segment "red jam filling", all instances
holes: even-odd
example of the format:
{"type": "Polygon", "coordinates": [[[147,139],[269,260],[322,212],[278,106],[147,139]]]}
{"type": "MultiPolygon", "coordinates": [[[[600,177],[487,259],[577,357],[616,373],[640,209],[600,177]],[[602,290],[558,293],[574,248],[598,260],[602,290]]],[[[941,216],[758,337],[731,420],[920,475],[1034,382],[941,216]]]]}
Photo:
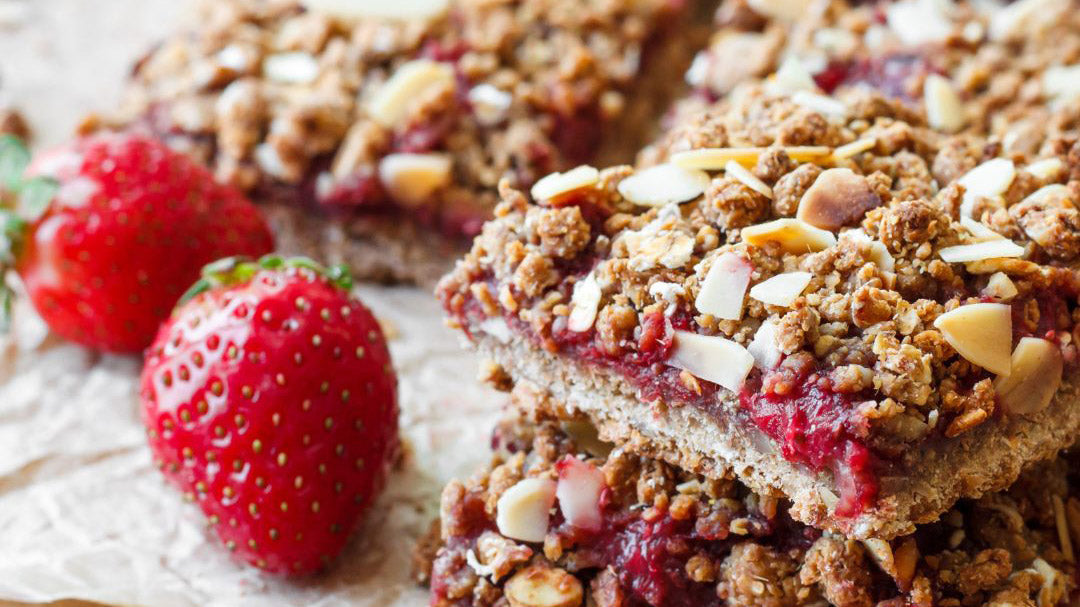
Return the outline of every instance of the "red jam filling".
{"type": "Polygon", "coordinates": [[[840,493],[834,512],[841,517],[855,517],[876,500],[878,486],[875,471],[876,457],[853,433],[851,415],[857,402],[851,394],[839,393],[831,390],[828,381],[808,366],[795,369],[794,374],[780,378],[781,373],[775,371],[765,375],[760,390],[743,389],[739,396],[742,408],[749,413],[756,426],[778,444],[785,459],[805,465],[815,471],[830,470],[840,493]]]}
{"type": "Polygon", "coordinates": [[[899,53],[880,57],[832,61],[820,72],[814,76],[815,82],[827,93],[831,94],[841,86],[864,85],[880,92],[888,97],[904,101],[915,101],[911,97],[909,85],[913,76],[922,75],[934,71],[923,55],[915,53],[899,53]]]}

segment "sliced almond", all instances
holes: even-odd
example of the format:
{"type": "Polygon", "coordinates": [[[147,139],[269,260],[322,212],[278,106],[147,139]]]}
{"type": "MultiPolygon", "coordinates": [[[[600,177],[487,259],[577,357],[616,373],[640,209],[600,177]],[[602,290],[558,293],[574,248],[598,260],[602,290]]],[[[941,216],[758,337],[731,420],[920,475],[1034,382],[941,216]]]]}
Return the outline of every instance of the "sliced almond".
{"type": "Polygon", "coordinates": [[[719,336],[707,336],[685,331],[675,331],[674,346],[667,361],[668,365],[684,370],[699,378],[715,383],[732,391],[738,392],[754,364],[754,358],[744,347],[733,341],[719,336]]]}
{"type": "Polygon", "coordinates": [[[849,113],[848,107],[840,101],[831,97],[807,91],[796,91],[791,97],[791,101],[796,104],[819,113],[827,117],[833,117],[841,119],[845,118],[849,113]]]}
{"type": "Polygon", "coordinates": [[[997,41],[1009,39],[1018,36],[1033,33],[1057,20],[1071,9],[1071,0],[1019,0],[1005,6],[995,8],[990,23],[989,30],[990,38],[997,41]]]}
{"type": "Polygon", "coordinates": [[[432,194],[449,183],[451,179],[452,160],[447,154],[437,153],[416,154],[412,153],[397,153],[387,155],[379,162],[378,171],[380,181],[394,200],[407,206],[415,207],[430,201],[432,194]]]}
{"type": "Polygon", "coordinates": [[[875,147],[877,143],[877,139],[873,137],[860,139],[838,147],[833,152],[832,157],[834,161],[842,160],[853,157],[859,154],[869,150],[875,147]]]}
{"type": "Polygon", "coordinates": [[[402,0],[384,1],[362,0],[302,0],[302,4],[309,10],[343,19],[378,18],[401,20],[428,19],[445,13],[449,5],[449,0],[402,0]]]}
{"type": "Polygon", "coordinates": [[[751,297],[766,304],[783,307],[790,307],[807,287],[812,279],[812,274],[808,272],[797,271],[776,275],[752,287],[749,293],[751,297]]]}
{"type": "Polygon", "coordinates": [[[811,74],[800,59],[794,55],[789,55],[782,63],[772,78],[766,84],[770,92],[777,94],[789,94],[799,91],[816,91],[818,88],[811,74]]]}
{"type": "Polygon", "coordinates": [[[619,182],[617,189],[624,198],[635,204],[643,206],[662,206],[673,203],[682,203],[696,198],[702,194],[708,186],[710,178],[704,171],[684,168],[670,163],[665,163],[638,171],[619,182]]]}
{"type": "Polygon", "coordinates": [[[812,3],[806,2],[806,0],[747,0],[747,4],[758,14],[767,17],[789,21],[793,21],[797,20],[804,15],[812,3]]]}
{"type": "Polygon", "coordinates": [[[1000,402],[1009,413],[1025,415],[1037,413],[1048,406],[1060,385],[1063,371],[1063,358],[1057,345],[1047,340],[1031,337],[1025,337],[1020,340],[1012,354],[1008,375],[1002,375],[995,379],[994,384],[1000,402]]]}
{"type": "Polygon", "coordinates": [[[593,465],[569,456],[558,463],[558,480],[556,493],[560,509],[567,523],[577,528],[592,531],[600,530],[603,520],[600,503],[602,494],[606,486],[604,473],[593,465]]]}
{"type": "Polygon", "coordinates": [[[1035,202],[1042,202],[1052,197],[1070,200],[1070,191],[1067,185],[1057,183],[1053,183],[1042,187],[1030,194],[1022,200],[1020,204],[1035,202]]]}
{"type": "Polygon", "coordinates": [[[975,241],[980,242],[1003,239],[1005,237],[994,231],[984,224],[971,218],[963,215],[960,220],[961,226],[967,230],[975,241]]]}
{"type": "Polygon", "coordinates": [[[589,330],[594,324],[602,294],[601,289],[594,275],[590,274],[575,284],[571,300],[571,310],[567,324],[568,329],[575,332],[584,332],[589,330]]]}
{"type": "Polygon", "coordinates": [[[846,168],[831,168],[821,173],[800,200],[796,215],[798,219],[818,228],[835,231],[844,226],[857,223],[870,210],[881,205],[881,199],[871,187],[866,178],[846,168]]]}
{"type": "Polygon", "coordinates": [[[773,192],[770,187],[737,162],[733,160],[725,164],[725,174],[729,177],[735,179],[744,185],[769,199],[773,199],[773,192]]]}
{"type": "Polygon", "coordinates": [[[932,127],[949,133],[958,131],[965,125],[966,121],[964,106],[951,81],[940,75],[932,73],[926,77],[924,84],[924,101],[926,109],[928,122],[932,127]]]}
{"type": "Polygon", "coordinates": [[[1080,64],[1067,66],[1053,66],[1046,69],[1043,73],[1042,82],[1043,94],[1047,97],[1067,100],[1080,97],[1080,64]]]}
{"type": "Polygon", "coordinates": [[[880,569],[894,578],[896,573],[894,556],[892,548],[888,541],[875,538],[869,538],[862,541],[865,547],[880,569]]]}
{"type": "Polygon", "coordinates": [[[285,52],[270,55],[264,58],[262,66],[263,74],[270,80],[286,84],[306,84],[312,82],[318,77],[320,69],[316,58],[307,52],[285,52]]]}
{"type": "Polygon", "coordinates": [[[468,93],[469,102],[474,115],[480,123],[488,126],[495,125],[505,120],[511,107],[513,100],[512,94],[504,91],[490,84],[485,83],[474,87],[468,93]]]}
{"type": "Polygon", "coordinates": [[[573,191],[595,186],[599,180],[599,172],[596,168],[586,165],[582,165],[568,171],[553,173],[542,178],[533,185],[530,192],[534,201],[550,200],[573,191]]]}
{"type": "Polygon", "coordinates": [[[500,317],[489,317],[476,325],[476,328],[494,338],[501,343],[506,344],[512,340],[513,336],[508,324],[504,318],[500,317]]]}
{"type": "Polygon", "coordinates": [[[769,370],[779,364],[783,354],[779,348],[777,339],[778,335],[776,320],[769,318],[760,325],[747,349],[755,361],[755,366],[763,370],[769,370]]]}
{"type": "MultiPolygon", "coordinates": [[[[719,170],[724,168],[728,162],[733,160],[746,167],[753,167],[766,148],[752,147],[745,148],[702,148],[678,152],[672,155],[670,161],[675,164],[685,168],[707,170],[719,170]]],[[[798,162],[802,162],[820,159],[828,156],[833,152],[831,148],[823,146],[790,146],[783,148],[790,158],[798,162]]]]}
{"type": "Polygon", "coordinates": [[[850,238],[859,242],[867,243],[870,247],[870,261],[883,270],[890,272],[894,271],[895,267],[895,260],[885,245],[879,241],[873,240],[861,229],[846,230],[842,235],[842,237],[850,238]]]}
{"type": "Polygon", "coordinates": [[[980,197],[992,197],[999,196],[1005,192],[1013,182],[1016,174],[1015,165],[1011,160],[1003,158],[994,158],[977,166],[958,179],[957,183],[965,188],[965,191],[961,205],[961,216],[970,216],[976,199],[980,197]]]}
{"type": "Polygon", "coordinates": [[[943,248],[939,251],[939,255],[942,260],[949,263],[965,263],[989,259],[1021,257],[1025,252],[1024,248],[1010,240],[1002,238],[972,244],[951,246],[943,248]]]}
{"type": "Polygon", "coordinates": [[[389,129],[398,126],[406,119],[412,101],[421,96],[428,90],[438,88],[452,89],[456,87],[456,81],[452,67],[446,63],[423,59],[416,59],[401,65],[386,82],[382,84],[369,101],[368,110],[373,119],[389,129]]]}
{"type": "Polygon", "coordinates": [[[1002,272],[996,272],[989,277],[986,287],[982,291],[983,295],[1003,301],[1008,301],[1015,297],[1018,293],[1017,287],[1008,275],[1002,272]]]}
{"type": "MultiPolygon", "coordinates": [[[[1065,166],[1062,160],[1057,157],[1051,157],[1030,164],[1025,167],[1026,171],[1041,180],[1054,180],[1059,178],[1065,170],[1065,166]]],[[[1080,80],[1080,74],[1076,77],[1080,80]]]]}
{"type": "Polygon", "coordinates": [[[782,218],[773,221],[743,228],[741,234],[744,241],[752,245],[761,246],[771,241],[778,242],[785,252],[798,254],[821,251],[836,244],[836,236],[830,232],[811,225],[799,219],[791,218],[782,218]]]}
{"type": "Polygon", "coordinates": [[[889,27],[906,45],[916,46],[946,41],[954,29],[948,17],[943,11],[940,3],[930,0],[902,0],[885,5],[886,21],[889,27]]]}
{"type": "Polygon", "coordinates": [[[941,331],[947,342],[964,358],[970,362],[998,374],[1009,374],[1011,366],[1011,348],[1012,334],[1011,309],[1009,305],[998,303],[975,303],[961,306],[938,317],[933,325],[941,331]]]}
{"type": "Polygon", "coordinates": [[[556,482],[549,479],[526,478],[513,485],[502,494],[496,504],[496,524],[500,533],[507,537],[527,542],[542,542],[547,533],[550,513],[556,497],[556,482]]]}
{"type": "Polygon", "coordinates": [[[696,309],[703,314],[709,314],[717,318],[727,320],[739,320],[742,316],[744,299],[753,266],[740,255],[731,251],[723,253],[716,258],[702,282],[695,304],[696,309]]]}
{"type": "Polygon", "coordinates": [[[536,563],[518,572],[507,581],[504,588],[505,595],[511,607],[579,607],[582,603],[584,596],[582,584],[578,579],[564,570],[536,563]]]}

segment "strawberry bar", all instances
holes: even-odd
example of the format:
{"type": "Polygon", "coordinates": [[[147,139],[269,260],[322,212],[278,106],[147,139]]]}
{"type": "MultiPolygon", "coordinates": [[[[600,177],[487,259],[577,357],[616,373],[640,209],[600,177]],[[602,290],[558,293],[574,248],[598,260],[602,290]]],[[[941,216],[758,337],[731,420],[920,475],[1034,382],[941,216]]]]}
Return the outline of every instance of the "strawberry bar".
{"type": "Polygon", "coordinates": [[[466,482],[452,481],[442,492],[441,524],[421,551],[422,575],[430,580],[433,607],[476,607],[508,604],[519,607],[673,607],[737,605],[835,605],[843,607],[925,605],[1066,605],[1076,592],[1073,543],[1080,539],[1080,493],[1071,480],[1078,469],[1075,457],[1057,459],[1029,470],[1012,490],[957,504],[938,522],[920,527],[914,534],[892,540],[850,540],[795,523],[781,500],[756,494],[735,481],[709,479],[598,441],[584,422],[543,422],[537,425],[514,420],[500,424],[493,441],[498,451],[491,465],[466,482]]]}
{"type": "Polygon", "coordinates": [[[603,157],[629,159],[643,141],[652,116],[665,106],[675,90],[670,81],[689,63],[691,38],[683,27],[688,11],[684,0],[617,1],[582,5],[577,0],[492,2],[476,0],[427,0],[406,2],[290,1],[226,0],[205,3],[196,27],[167,40],[136,65],[127,102],[118,115],[89,122],[88,127],[145,127],[212,166],[219,179],[238,185],[266,204],[284,248],[351,263],[358,273],[374,278],[435,279],[494,209],[496,183],[504,177],[525,187],[546,173],[603,157]]]}
{"type": "Polygon", "coordinates": [[[1026,463],[1051,456],[1080,437],[1075,345],[1080,247],[1080,150],[1066,136],[1048,143],[1046,156],[1001,155],[1001,147],[969,134],[952,136],[925,127],[899,102],[872,91],[846,91],[852,115],[832,116],[757,87],[684,121],[653,148],[654,167],[596,169],[585,166],[540,180],[528,193],[503,186],[502,203],[467,255],[437,289],[450,318],[482,353],[494,360],[502,384],[529,383],[592,421],[606,438],[714,478],[734,474],[755,492],[789,498],[795,520],[857,538],[892,538],[936,519],[961,497],[975,497],[1009,486],[1026,463]]]}
{"type": "Polygon", "coordinates": [[[1006,152],[1032,153],[1052,133],[1073,128],[1080,75],[1080,4],[1073,0],[1025,0],[998,2],[915,0],[794,2],[787,0],[726,0],[717,12],[715,30],[706,48],[698,53],[686,77],[696,93],[682,104],[685,110],[722,97],[744,82],[767,78],[770,89],[791,93],[799,103],[843,113],[844,107],[826,96],[842,88],[868,88],[905,102],[911,109],[923,112],[932,127],[949,132],[966,131],[998,134],[1006,152]]]}

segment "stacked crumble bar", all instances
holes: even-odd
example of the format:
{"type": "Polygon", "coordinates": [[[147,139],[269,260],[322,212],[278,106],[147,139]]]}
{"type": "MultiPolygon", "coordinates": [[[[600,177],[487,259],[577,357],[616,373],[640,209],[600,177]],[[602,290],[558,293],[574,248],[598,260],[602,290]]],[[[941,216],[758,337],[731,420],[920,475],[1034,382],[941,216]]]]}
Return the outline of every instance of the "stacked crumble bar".
{"type": "Polygon", "coordinates": [[[677,89],[671,82],[689,62],[693,38],[686,26],[689,4],[680,0],[581,3],[576,0],[429,0],[406,2],[340,2],[333,0],[206,0],[196,27],[164,42],[137,65],[127,101],[117,115],[89,120],[87,127],[147,128],[211,165],[220,179],[240,186],[266,205],[284,250],[348,263],[363,277],[432,282],[463,249],[496,204],[495,186],[503,177],[525,187],[544,175],[583,162],[628,161],[644,141],[655,115],[666,106],[677,89]]]}
{"type": "Polygon", "coordinates": [[[465,482],[453,482],[443,491],[441,523],[418,552],[421,575],[432,582],[432,606],[494,605],[564,607],[589,604],[598,607],[760,605],[836,605],[840,606],[969,605],[1047,606],[1065,603],[1076,590],[1073,544],[1080,540],[1080,505],[1076,456],[1063,456],[1030,469],[1007,491],[957,503],[938,522],[920,527],[916,533],[891,540],[851,540],[794,522],[781,499],[758,496],[735,480],[706,478],[597,440],[581,421],[521,419],[511,415],[496,429],[492,464],[465,482]]]}
{"type": "Polygon", "coordinates": [[[507,434],[526,434],[471,484],[448,486],[431,580],[435,605],[597,605],[601,607],[700,604],[1061,604],[1075,591],[1067,483],[1050,482],[1045,471],[1071,465],[1056,457],[1080,438],[1076,342],[1080,312],[1080,3],[1057,0],[1024,0],[1006,5],[915,0],[865,3],[733,0],[720,7],[718,32],[688,73],[695,92],[675,106],[667,133],[640,154],[637,167],[578,168],[546,177],[527,190],[502,183],[502,201],[466,256],[437,289],[453,324],[490,360],[483,372],[496,387],[517,389],[516,407],[530,416],[507,434]],[[564,435],[552,420],[590,427],[616,446],[610,457],[564,435]],[[1004,515],[1013,540],[983,535],[1004,515]],[[700,520],[718,510],[726,526],[723,534],[700,520]],[[700,498],[703,481],[723,487],[700,498]]]}

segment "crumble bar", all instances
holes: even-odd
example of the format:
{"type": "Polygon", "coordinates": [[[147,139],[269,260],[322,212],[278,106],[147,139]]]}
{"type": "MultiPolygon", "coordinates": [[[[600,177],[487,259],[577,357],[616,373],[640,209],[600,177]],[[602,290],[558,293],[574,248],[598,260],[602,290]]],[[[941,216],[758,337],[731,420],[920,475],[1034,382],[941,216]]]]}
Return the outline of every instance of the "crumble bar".
{"type": "Polygon", "coordinates": [[[783,501],[755,494],[734,480],[706,478],[598,441],[588,423],[507,419],[497,428],[493,441],[497,451],[490,465],[465,482],[451,481],[442,492],[441,521],[417,550],[418,576],[431,585],[433,606],[593,607],[753,605],[759,606],[834,605],[845,607],[936,605],[952,607],[981,605],[1046,607],[1068,604],[1076,589],[1073,545],[1080,540],[1080,503],[1075,485],[1078,460],[1069,454],[1031,469],[1008,491],[958,503],[936,523],[921,526],[914,534],[891,540],[853,540],[807,527],[792,520],[783,501]]]}
{"type": "Polygon", "coordinates": [[[927,127],[902,102],[862,88],[836,92],[851,113],[833,116],[751,86],[673,129],[651,152],[658,164],[643,169],[583,167],[540,180],[528,194],[504,185],[497,213],[438,291],[453,324],[499,365],[504,384],[527,382],[589,418],[609,440],[639,447],[684,469],[717,477],[734,474],[757,493],[789,498],[795,520],[857,538],[893,538],[936,519],[961,497],[975,497],[1009,486],[1026,463],[1052,456],[1080,438],[1076,375],[1077,261],[1080,251],[1080,147],[1075,132],[1056,135],[1043,156],[1005,154],[999,143],[967,133],[948,135],[927,127]]]}
{"type": "Polygon", "coordinates": [[[167,40],[137,64],[125,105],[114,116],[90,118],[85,128],[145,127],[213,167],[218,178],[241,187],[266,206],[287,250],[350,263],[365,277],[434,280],[464,248],[496,204],[495,185],[504,177],[525,187],[549,172],[601,158],[630,159],[645,140],[654,115],[665,108],[677,89],[671,81],[689,62],[693,37],[685,26],[690,10],[685,0],[606,1],[583,4],[574,0],[429,0],[427,14],[395,21],[366,13],[396,12],[391,3],[346,3],[309,0],[228,0],[203,2],[196,26],[167,40]]]}
{"type": "Polygon", "coordinates": [[[981,1],[896,0],[873,2],[834,0],[725,0],[716,15],[714,32],[706,48],[698,54],[686,76],[695,93],[681,104],[686,112],[724,96],[744,82],[765,79],[772,90],[790,93],[801,103],[840,112],[845,111],[827,96],[841,89],[855,87],[870,88],[905,103],[927,117],[932,127],[949,132],[966,131],[999,136],[1007,152],[1033,153],[1056,132],[1074,128],[1080,112],[1080,3],[1075,0],[1020,0],[1013,2],[981,1]]]}

